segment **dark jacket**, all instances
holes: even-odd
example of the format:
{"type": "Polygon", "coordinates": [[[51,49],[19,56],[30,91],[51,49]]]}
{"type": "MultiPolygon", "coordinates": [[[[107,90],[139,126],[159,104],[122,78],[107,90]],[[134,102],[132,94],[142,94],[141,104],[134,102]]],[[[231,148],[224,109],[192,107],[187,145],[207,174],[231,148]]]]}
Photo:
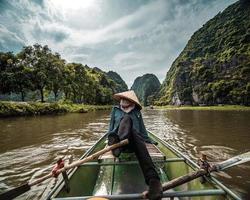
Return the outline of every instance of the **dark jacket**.
{"type": "Polygon", "coordinates": [[[112,133],[117,133],[119,126],[121,120],[125,114],[128,114],[131,118],[133,122],[133,129],[135,129],[140,135],[144,140],[146,142],[150,143],[154,143],[149,137],[143,121],[142,116],[140,110],[136,107],[131,111],[128,113],[124,112],[119,106],[114,106],[112,109],[111,114],[111,118],[109,128],[109,134],[112,133]]]}

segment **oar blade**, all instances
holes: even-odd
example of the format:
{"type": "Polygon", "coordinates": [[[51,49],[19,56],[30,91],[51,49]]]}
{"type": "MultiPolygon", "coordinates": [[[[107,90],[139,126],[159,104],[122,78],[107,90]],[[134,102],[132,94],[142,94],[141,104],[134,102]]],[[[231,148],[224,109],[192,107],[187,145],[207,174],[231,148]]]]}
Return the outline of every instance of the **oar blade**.
{"type": "Polygon", "coordinates": [[[219,170],[224,170],[228,168],[232,167],[236,165],[242,164],[250,161],[250,151],[245,153],[244,153],[240,155],[238,155],[225,161],[220,163],[219,166],[219,170]]]}
{"type": "Polygon", "coordinates": [[[28,183],[26,184],[25,184],[13,189],[11,189],[8,191],[1,194],[0,195],[0,200],[9,200],[13,199],[18,196],[30,190],[30,187],[28,183]]]}

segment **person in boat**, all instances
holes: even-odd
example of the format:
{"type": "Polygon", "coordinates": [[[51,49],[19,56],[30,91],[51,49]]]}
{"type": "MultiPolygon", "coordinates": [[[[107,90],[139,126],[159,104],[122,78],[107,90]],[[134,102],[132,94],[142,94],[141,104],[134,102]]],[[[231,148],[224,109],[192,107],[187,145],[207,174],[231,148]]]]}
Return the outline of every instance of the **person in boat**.
{"type": "Polygon", "coordinates": [[[120,153],[123,151],[130,151],[134,152],[138,160],[144,176],[146,184],[149,186],[148,195],[149,200],[156,200],[161,199],[162,193],[162,187],[159,176],[157,172],[147,149],[145,143],[155,143],[149,137],[144,124],[140,110],[143,109],[142,108],[136,95],[133,90],[115,94],[113,95],[114,99],[120,102],[120,106],[114,106],[112,110],[108,134],[108,144],[111,145],[117,143],[122,140],[127,139],[129,140],[129,144],[124,147],[114,149],[112,152],[115,157],[119,157],[120,153]]]}

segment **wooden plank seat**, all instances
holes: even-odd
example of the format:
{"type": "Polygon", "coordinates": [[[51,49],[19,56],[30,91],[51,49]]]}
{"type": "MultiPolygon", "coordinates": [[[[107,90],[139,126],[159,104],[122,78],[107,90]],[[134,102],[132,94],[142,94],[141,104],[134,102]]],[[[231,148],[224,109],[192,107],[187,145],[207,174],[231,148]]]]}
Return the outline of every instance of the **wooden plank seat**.
{"type": "MultiPolygon", "coordinates": [[[[146,143],[146,146],[149,153],[153,161],[155,160],[159,161],[167,159],[166,158],[165,156],[154,144],[146,143]]],[[[111,151],[108,152],[102,155],[98,158],[99,161],[107,159],[115,159],[115,158],[112,153],[111,151]]]]}

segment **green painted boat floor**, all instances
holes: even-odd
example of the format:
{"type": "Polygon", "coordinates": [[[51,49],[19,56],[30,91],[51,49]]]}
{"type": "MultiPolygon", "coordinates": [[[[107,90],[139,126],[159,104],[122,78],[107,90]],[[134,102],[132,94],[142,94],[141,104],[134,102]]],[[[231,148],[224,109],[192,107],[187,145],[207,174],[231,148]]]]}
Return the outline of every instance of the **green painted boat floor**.
{"type": "Polygon", "coordinates": [[[107,194],[111,194],[112,188],[112,178],[111,173],[112,175],[113,167],[111,166],[101,166],[100,169],[98,177],[93,191],[92,195],[98,196],[99,195],[107,194]]]}
{"type": "MultiPolygon", "coordinates": [[[[148,189],[148,187],[146,183],[141,169],[138,163],[137,164],[123,165],[101,166],[93,194],[94,195],[101,195],[122,194],[127,194],[140,193],[148,189]]],[[[134,153],[122,153],[119,159],[119,163],[130,161],[138,161],[134,153]]],[[[158,168],[158,172],[162,182],[167,182],[167,176],[163,169],[158,168]]],[[[101,161],[103,163],[115,163],[114,159],[106,159],[101,161]]],[[[164,164],[160,164],[161,167],[164,167],[164,164]]]]}
{"type": "Polygon", "coordinates": [[[114,169],[114,178],[112,194],[129,194],[141,192],[145,191],[147,188],[147,186],[144,180],[144,178],[141,170],[139,166],[140,165],[134,164],[136,165],[119,166],[115,166],[114,169]]]}
{"type": "MultiPolygon", "coordinates": [[[[140,166],[137,164],[134,164],[130,165],[121,165],[105,166],[101,166],[100,169],[96,184],[94,190],[93,195],[100,195],[123,194],[128,194],[142,192],[146,190],[147,188],[140,166]]],[[[120,161],[132,161],[136,160],[135,155],[130,153],[123,153],[120,157],[120,161]]],[[[102,163],[114,163],[114,159],[104,159],[106,160],[102,160],[102,163]]]]}
{"type": "Polygon", "coordinates": [[[58,197],[66,197],[79,196],[92,195],[96,181],[98,177],[97,176],[99,169],[99,168],[97,165],[96,167],[90,166],[82,166],[78,168],[78,170],[73,175],[70,179],[70,183],[69,184],[70,188],[70,192],[68,193],[64,190],[66,189],[61,189],[58,195],[58,197]],[[91,175],[91,176],[88,175],[92,174],[91,175]]]}

